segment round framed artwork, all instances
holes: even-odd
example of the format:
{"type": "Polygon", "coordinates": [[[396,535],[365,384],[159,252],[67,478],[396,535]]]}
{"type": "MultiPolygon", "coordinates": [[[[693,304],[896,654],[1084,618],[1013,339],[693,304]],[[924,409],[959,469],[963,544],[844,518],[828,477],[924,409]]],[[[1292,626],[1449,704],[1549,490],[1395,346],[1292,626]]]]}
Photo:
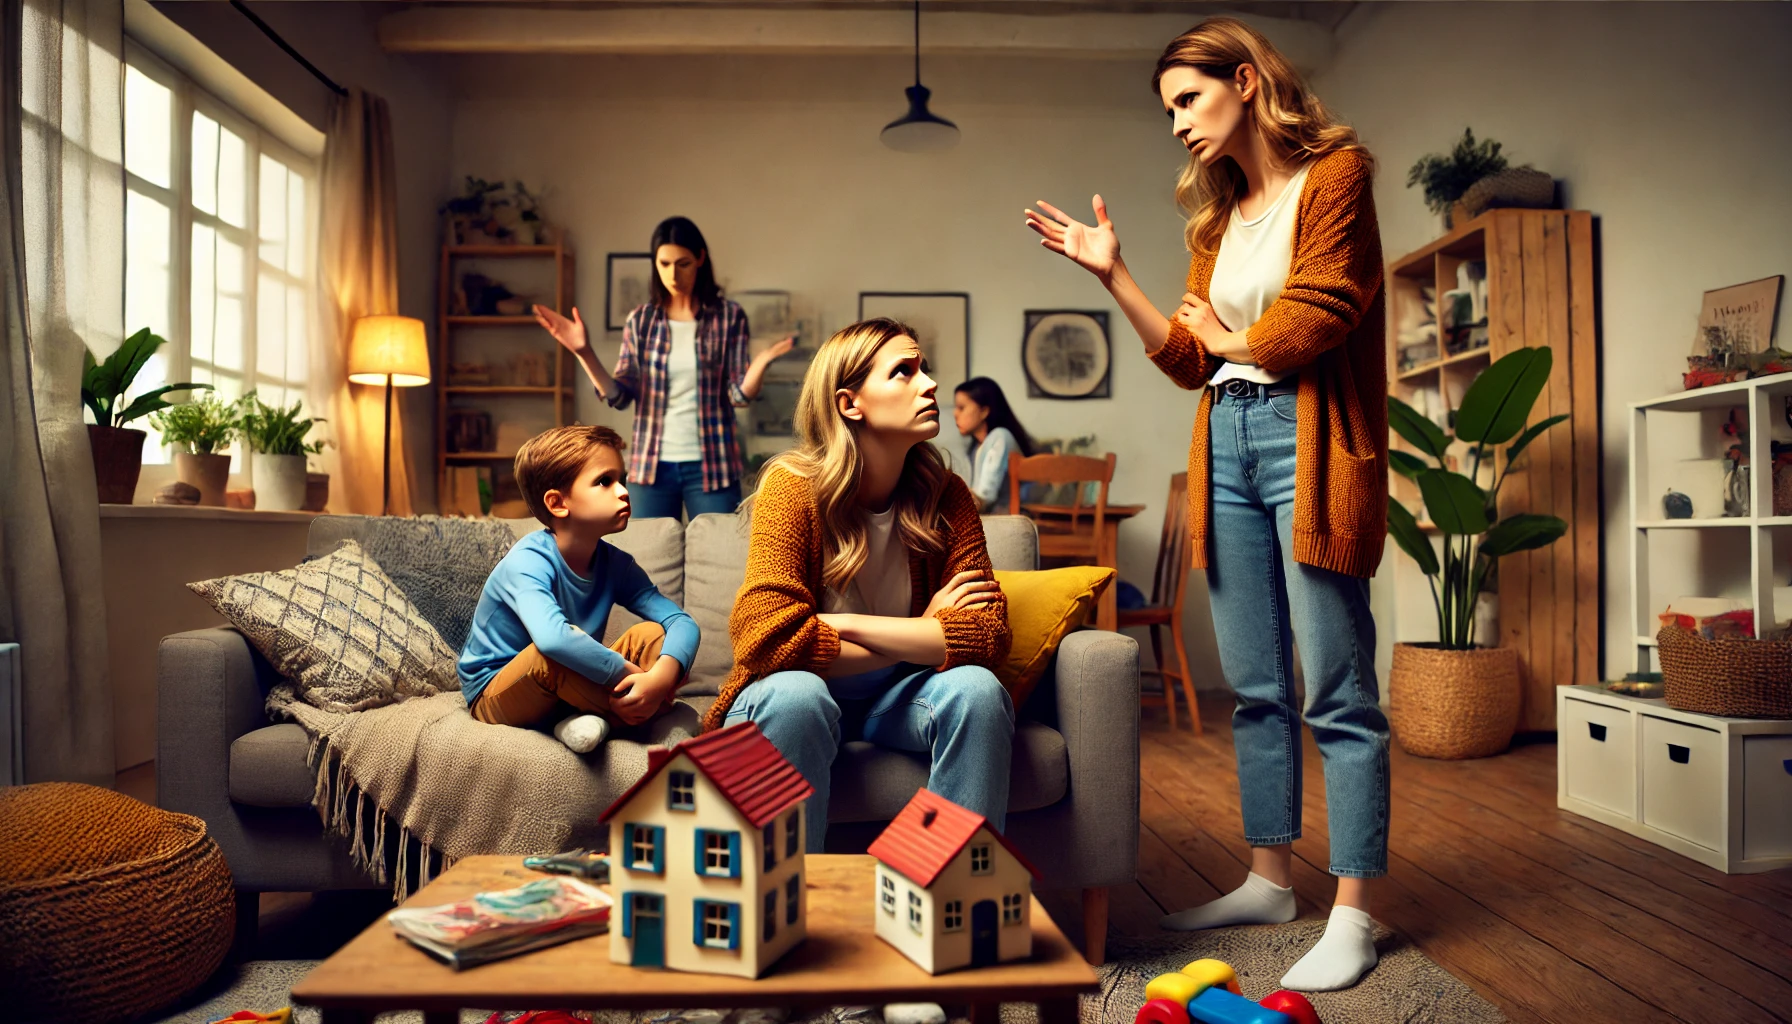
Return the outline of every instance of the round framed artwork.
{"type": "Polygon", "coordinates": [[[1041,310],[1026,312],[1022,356],[1030,397],[1076,399],[1109,397],[1111,358],[1106,311],[1041,310]]]}

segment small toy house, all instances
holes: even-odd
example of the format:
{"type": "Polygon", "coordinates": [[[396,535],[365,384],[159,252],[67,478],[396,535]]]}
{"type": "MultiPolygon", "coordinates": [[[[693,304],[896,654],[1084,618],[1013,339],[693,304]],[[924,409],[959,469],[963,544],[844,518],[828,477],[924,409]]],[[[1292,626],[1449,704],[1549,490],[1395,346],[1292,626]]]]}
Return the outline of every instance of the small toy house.
{"type": "Polygon", "coordinates": [[[805,937],[803,855],[805,802],[814,790],[751,722],[688,739],[672,748],[651,748],[646,775],[605,811],[601,820],[609,824],[613,896],[620,919],[611,918],[612,962],[756,978],[805,937]]]}
{"type": "Polygon", "coordinates": [[[981,816],[922,788],[867,850],[876,860],[876,933],[927,972],[937,974],[967,966],[983,966],[1031,955],[1031,883],[1039,872],[981,816]]]}

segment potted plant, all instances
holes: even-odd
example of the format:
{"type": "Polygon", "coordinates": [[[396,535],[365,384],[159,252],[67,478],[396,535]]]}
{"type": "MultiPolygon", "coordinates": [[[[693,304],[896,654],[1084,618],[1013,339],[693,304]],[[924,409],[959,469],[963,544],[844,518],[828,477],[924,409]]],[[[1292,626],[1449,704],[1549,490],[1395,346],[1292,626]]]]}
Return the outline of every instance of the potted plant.
{"type": "Polygon", "coordinates": [[[241,429],[236,404],[224,402],[214,394],[208,394],[164,409],[150,416],[150,422],[157,428],[165,442],[176,447],[174,463],[178,480],[198,488],[200,496],[198,505],[224,506],[231,457],[219,452],[234,441],[241,429]]]}
{"type": "Polygon", "coordinates": [[[210,384],[181,383],[162,386],[122,406],[122,401],[140,371],[165,340],[145,327],[129,337],[103,361],[97,361],[90,349],[85,351],[81,390],[82,400],[96,422],[87,428],[93,455],[100,503],[132,504],[140,471],[145,430],[124,427],[126,423],[170,407],[164,396],[175,391],[202,389],[211,390],[210,384]]]}
{"type": "Polygon", "coordinates": [[[1453,226],[1452,207],[1476,182],[1507,169],[1507,160],[1501,153],[1501,144],[1493,140],[1476,141],[1470,129],[1465,128],[1464,135],[1448,154],[1429,154],[1420,158],[1408,172],[1407,187],[1421,186],[1428,209],[1444,217],[1446,225],[1453,226]]]}
{"type": "Polygon", "coordinates": [[[1388,533],[1430,579],[1438,623],[1439,642],[1395,645],[1389,683],[1389,708],[1395,736],[1406,752],[1425,757],[1456,758],[1485,756],[1505,750],[1516,727],[1521,699],[1516,650],[1476,647],[1475,609],[1484,583],[1500,556],[1547,546],[1565,534],[1567,524],[1557,516],[1522,513],[1498,518],[1497,496],[1516,459],[1537,437],[1569,417],[1559,414],[1525,427],[1533,405],[1549,377],[1553,358],[1551,348],[1521,348],[1494,362],[1468,389],[1454,415],[1455,438],[1400,399],[1389,397],[1390,427],[1436,466],[1407,451],[1390,449],[1391,468],[1417,483],[1431,521],[1442,535],[1442,558],[1409,510],[1395,500],[1388,501],[1388,533]],[[1452,441],[1466,444],[1469,474],[1449,470],[1446,456],[1452,441]],[[1492,479],[1491,490],[1477,485],[1485,467],[1492,479]],[[1504,466],[1498,465],[1498,446],[1506,443],[1504,466]]]}
{"type": "Polygon", "coordinates": [[[301,418],[302,401],[297,400],[288,408],[266,405],[253,390],[240,399],[242,434],[253,451],[252,470],[257,509],[298,510],[305,504],[307,489],[306,455],[321,453],[324,441],[307,442],[306,437],[313,425],[324,421],[317,418],[301,418]]]}

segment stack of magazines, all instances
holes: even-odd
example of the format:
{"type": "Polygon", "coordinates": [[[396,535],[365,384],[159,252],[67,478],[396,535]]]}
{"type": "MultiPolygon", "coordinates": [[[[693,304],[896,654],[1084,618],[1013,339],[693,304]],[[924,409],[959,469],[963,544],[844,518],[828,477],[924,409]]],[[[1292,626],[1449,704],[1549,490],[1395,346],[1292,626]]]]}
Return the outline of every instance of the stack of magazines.
{"type": "Polygon", "coordinates": [[[398,934],[457,970],[531,950],[607,931],[612,899],[599,888],[572,877],[554,877],[531,882],[513,889],[480,893],[456,903],[431,907],[397,909],[387,917],[398,934]]]}

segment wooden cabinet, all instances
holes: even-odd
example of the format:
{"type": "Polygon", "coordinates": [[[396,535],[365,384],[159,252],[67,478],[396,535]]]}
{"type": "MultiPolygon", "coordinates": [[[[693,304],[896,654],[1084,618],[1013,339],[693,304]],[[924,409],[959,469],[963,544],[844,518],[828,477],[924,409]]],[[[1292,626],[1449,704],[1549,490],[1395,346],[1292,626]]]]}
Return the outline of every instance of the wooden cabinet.
{"type": "MultiPolygon", "coordinates": [[[[1562,413],[1571,417],[1533,442],[1505,481],[1498,501],[1501,517],[1524,511],[1557,515],[1568,523],[1567,534],[1550,547],[1501,559],[1498,572],[1499,644],[1518,650],[1524,694],[1519,730],[1555,730],[1555,687],[1600,680],[1601,627],[1600,560],[1600,464],[1596,290],[1591,214],[1583,211],[1492,210],[1461,225],[1433,243],[1391,263],[1387,274],[1390,393],[1422,409],[1422,392],[1435,392],[1438,406],[1453,410],[1474,378],[1493,361],[1521,346],[1548,346],[1555,352],[1551,378],[1532,410],[1531,423],[1562,413]],[[1447,316],[1443,295],[1458,288],[1459,267],[1483,263],[1486,284],[1484,345],[1453,351],[1440,330],[1434,358],[1402,367],[1401,329],[1423,319],[1426,288],[1437,300],[1436,312],[1447,316]]],[[[1409,558],[1395,558],[1396,641],[1435,640],[1435,628],[1421,636],[1418,626],[1432,616],[1429,586],[1409,558]]],[[[1391,495],[1428,524],[1415,483],[1394,474],[1391,495]]],[[[1469,470],[1462,451],[1456,451],[1460,471],[1469,470]]],[[[1410,450],[1396,435],[1391,443],[1410,450]]]]}

